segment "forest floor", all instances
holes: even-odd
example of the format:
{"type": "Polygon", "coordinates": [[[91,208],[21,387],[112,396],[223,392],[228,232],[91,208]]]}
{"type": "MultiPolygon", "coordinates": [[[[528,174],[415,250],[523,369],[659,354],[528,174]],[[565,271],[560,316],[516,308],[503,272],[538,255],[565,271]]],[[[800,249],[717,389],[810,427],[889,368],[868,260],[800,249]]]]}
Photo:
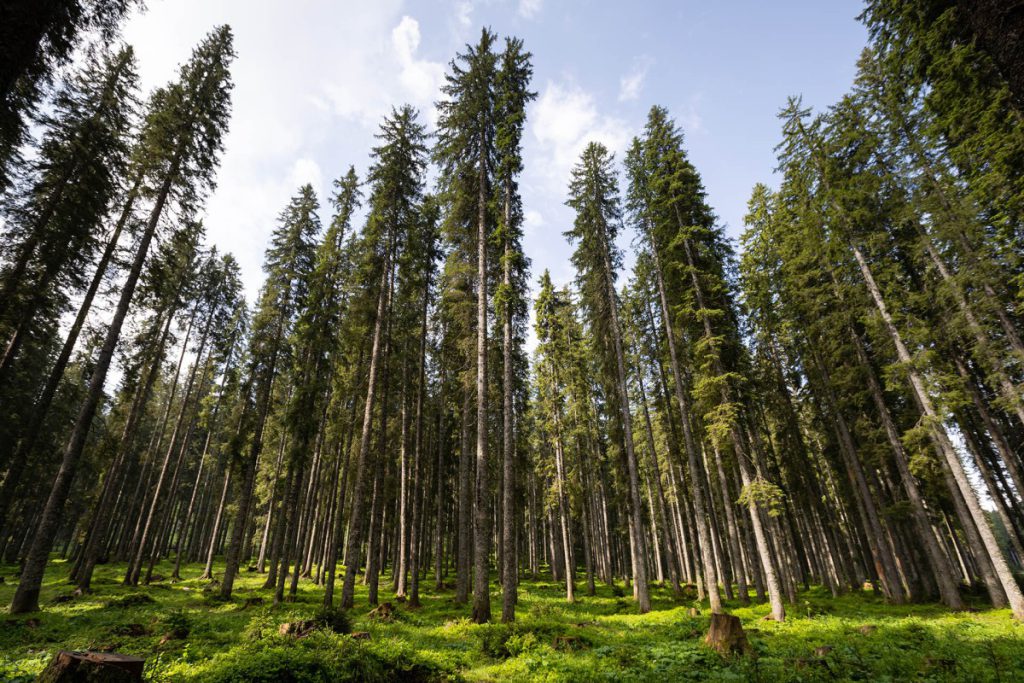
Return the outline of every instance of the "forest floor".
{"type": "MultiPolygon", "coordinates": [[[[163,579],[138,589],[121,586],[124,565],[98,566],[91,594],[74,597],[63,562],[54,561],[47,573],[39,613],[20,616],[0,615],[0,681],[31,681],[58,649],[113,650],[146,658],[147,678],[154,681],[416,681],[453,680],[636,681],[723,680],[1024,681],[1024,624],[1014,623],[1007,609],[993,610],[977,600],[976,611],[953,614],[936,605],[891,606],[869,592],[834,599],[819,587],[802,593],[783,624],[763,620],[768,605],[726,605],[743,623],[753,654],[723,657],[702,643],[710,621],[706,609],[693,601],[675,602],[667,588],[654,588],[651,613],[639,616],[632,601],[610,586],[599,586],[596,597],[587,597],[581,580],[576,604],[566,604],[563,586],[549,581],[523,581],[515,626],[472,624],[468,607],[454,605],[452,589],[435,592],[432,581],[423,587],[421,609],[391,600],[391,614],[370,616],[364,586],[358,586],[356,607],[350,613],[352,636],[318,627],[303,637],[279,634],[280,624],[313,618],[320,608],[323,588],[302,580],[297,602],[272,607],[273,591],[261,589],[264,576],[243,572],[231,603],[216,602],[210,582],[198,579],[202,566],[187,566],[179,583],[163,579]]],[[[16,584],[16,567],[0,565],[0,603],[9,604],[16,584]]],[[[155,573],[161,577],[171,576],[171,566],[161,563],[155,573]]],[[[390,583],[381,582],[382,599],[391,599],[390,583]]],[[[500,595],[495,591],[491,609],[500,616],[500,595]]]]}

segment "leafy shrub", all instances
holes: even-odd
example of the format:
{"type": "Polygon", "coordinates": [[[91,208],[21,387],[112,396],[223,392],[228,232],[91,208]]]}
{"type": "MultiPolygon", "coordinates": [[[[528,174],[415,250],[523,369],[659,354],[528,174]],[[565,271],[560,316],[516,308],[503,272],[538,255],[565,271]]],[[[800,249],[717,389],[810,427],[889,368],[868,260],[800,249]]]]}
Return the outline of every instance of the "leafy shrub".
{"type": "Polygon", "coordinates": [[[313,619],[318,627],[324,629],[340,634],[346,634],[351,632],[351,622],[347,612],[339,608],[322,608],[314,615],[313,619]]]}
{"type": "Polygon", "coordinates": [[[529,631],[523,633],[513,633],[505,640],[504,647],[510,657],[515,657],[535,650],[540,646],[540,642],[533,632],[529,631]]]}
{"type": "Polygon", "coordinates": [[[482,628],[480,633],[481,639],[481,649],[484,654],[495,659],[503,659],[509,657],[511,653],[507,647],[507,642],[512,635],[512,629],[508,625],[502,624],[492,624],[482,628]]]}
{"type": "Polygon", "coordinates": [[[291,644],[247,644],[215,658],[201,679],[213,683],[298,683],[330,681],[340,683],[352,682],[405,681],[412,683],[430,683],[443,680],[451,673],[390,643],[379,648],[347,639],[339,639],[327,634],[314,635],[291,644]]]}
{"type": "Polygon", "coordinates": [[[177,609],[166,614],[161,621],[163,625],[167,630],[167,635],[180,639],[187,637],[191,630],[191,621],[187,613],[182,609],[177,609]]]}

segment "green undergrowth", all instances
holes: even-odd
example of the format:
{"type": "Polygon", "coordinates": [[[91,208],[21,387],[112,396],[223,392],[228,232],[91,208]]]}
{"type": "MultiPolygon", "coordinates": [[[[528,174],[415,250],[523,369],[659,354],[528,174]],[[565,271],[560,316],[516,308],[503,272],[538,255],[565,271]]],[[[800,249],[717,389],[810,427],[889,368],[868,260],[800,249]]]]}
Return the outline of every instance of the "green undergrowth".
{"type": "MultiPolygon", "coordinates": [[[[451,588],[436,592],[428,581],[418,610],[391,599],[392,610],[383,617],[370,614],[364,586],[358,586],[356,608],[343,615],[321,610],[322,588],[302,580],[297,601],[274,607],[262,575],[242,573],[232,602],[216,601],[216,584],[198,578],[201,566],[185,567],[182,582],[167,581],[171,567],[157,566],[158,582],[134,588],[121,586],[122,565],[99,566],[91,594],[75,597],[63,563],[55,560],[47,573],[38,614],[4,617],[0,630],[0,681],[31,681],[58,649],[113,650],[146,658],[147,677],[153,681],[561,681],[657,681],[712,680],[795,681],[1024,681],[1024,626],[1011,620],[1009,611],[975,604],[976,612],[951,613],[937,605],[892,606],[868,592],[834,599],[818,587],[802,593],[783,624],[763,620],[768,605],[726,605],[743,622],[753,654],[723,657],[701,643],[710,621],[705,607],[692,601],[676,602],[665,587],[652,590],[652,612],[641,616],[620,587],[599,586],[596,597],[585,596],[581,583],[576,604],[565,603],[563,587],[549,581],[523,581],[515,624],[474,624],[468,619],[470,607],[455,605],[451,588]],[[309,621],[301,637],[279,634],[281,623],[309,621]]],[[[16,567],[0,565],[0,601],[9,605],[16,582],[16,567]]],[[[494,590],[492,608],[500,616],[500,595],[494,590]]],[[[381,596],[390,596],[390,582],[381,581],[381,596]]]]}

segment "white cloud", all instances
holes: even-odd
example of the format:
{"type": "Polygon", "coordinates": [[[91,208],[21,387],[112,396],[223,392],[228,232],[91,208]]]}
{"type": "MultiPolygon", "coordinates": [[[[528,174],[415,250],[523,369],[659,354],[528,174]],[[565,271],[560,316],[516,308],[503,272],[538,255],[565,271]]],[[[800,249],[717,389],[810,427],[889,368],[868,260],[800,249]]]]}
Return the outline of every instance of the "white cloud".
{"type": "Polygon", "coordinates": [[[444,64],[415,58],[421,41],[419,25],[416,20],[408,16],[403,16],[400,22],[392,31],[391,37],[394,50],[401,68],[399,80],[412,102],[422,107],[429,104],[428,115],[434,121],[433,102],[439,97],[439,90],[444,80],[444,64]]]}
{"type": "Polygon", "coordinates": [[[574,84],[564,84],[548,81],[533,110],[531,128],[533,136],[541,146],[541,153],[545,158],[539,161],[538,167],[544,169],[552,182],[556,183],[557,191],[562,193],[567,184],[571,167],[575,164],[586,145],[592,141],[601,142],[613,152],[621,152],[630,138],[626,123],[617,118],[599,114],[593,95],[574,84]]]}
{"type": "Polygon", "coordinates": [[[334,111],[339,115],[356,121],[369,130],[376,130],[382,118],[394,107],[408,102],[420,110],[431,124],[437,120],[433,104],[440,96],[439,89],[444,79],[444,66],[442,62],[423,59],[419,56],[421,37],[419,21],[405,14],[390,31],[388,43],[369,44],[346,63],[344,73],[331,79],[323,85],[323,94],[332,104],[334,111]]]}
{"type": "Polygon", "coordinates": [[[543,0],[519,0],[518,7],[518,14],[524,18],[531,19],[537,16],[542,9],[543,4],[543,0]]]}
{"type": "Polygon", "coordinates": [[[460,29],[467,29],[472,25],[473,0],[458,0],[455,5],[455,19],[457,24],[460,29]]]}
{"type": "Polygon", "coordinates": [[[147,91],[168,81],[211,27],[227,22],[233,29],[237,58],[232,66],[233,113],[217,178],[218,187],[208,201],[204,221],[210,242],[237,255],[250,301],[261,286],[263,253],[280,212],[301,183],[312,182],[327,213],[325,187],[351,163],[364,165],[376,125],[392,104],[409,100],[420,107],[433,100],[421,90],[410,91],[411,78],[402,76],[407,69],[417,69],[416,45],[406,42],[412,58],[401,64],[390,37],[401,20],[401,0],[376,0],[372,3],[326,3],[311,13],[288,3],[264,3],[256,13],[249,4],[232,0],[179,0],[149,3],[149,9],[132,17],[125,27],[124,39],[135,47],[142,85],[147,91]]]}
{"type": "Polygon", "coordinates": [[[547,224],[542,213],[534,209],[528,209],[524,212],[523,219],[523,226],[524,234],[529,235],[535,235],[547,224]]]}
{"type": "Polygon", "coordinates": [[[318,191],[323,187],[323,176],[320,165],[314,160],[306,156],[295,161],[291,169],[289,176],[290,184],[296,187],[309,183],[318,191]]]}
{"type": "Polygon", "coordinates": [[[618,98],[620,102],[635,100],[638,98],[644,84],[647,74],[652,62],[649,58],[644,58],[636,61],[632,70],[625,76],[620,79],[620,86],[618,98]]]}

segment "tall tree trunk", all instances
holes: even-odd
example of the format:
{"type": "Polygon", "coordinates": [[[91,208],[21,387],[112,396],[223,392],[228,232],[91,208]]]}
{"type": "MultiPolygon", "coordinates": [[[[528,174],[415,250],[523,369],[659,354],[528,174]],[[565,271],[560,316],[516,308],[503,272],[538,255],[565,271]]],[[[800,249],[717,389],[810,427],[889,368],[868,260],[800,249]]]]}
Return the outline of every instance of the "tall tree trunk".
{"type": "Polygon", "coordinates": [[[656,281],[666,340],[668,346],[676,399],[679,406],[688,466],[690,473],[691,494],[695,511],[695,522],[701,561],[701,572],[707,592],[712,614],[724,613],[717,584],[714,580],[710,534],[707,518],[707,505],[704,491],[700,483],[700,456],[698,443],[693,436],[690,421],[691,410],[682,378],[671,322],[671,316],[665,291],[663,275],[657,244],[651,250],[654,257],[656,281]]]}
{"type": "Polygon", "coordinates": [[[947,434],[941,418],[934,406],[923,379],[913,363],[913,359],[892,319],[872,272],[859,247],[851,245],[866,285],[885,326],[896,348],[898,358],[906,370],[913,391],[926,417],[931,423],[931,434],[966,505],[970,518],[974,523],[983,545],[978,551],[987,553],[999,582],[1004,590],[1015,618],[1024,620],[1024,597],[1012,574],[978,501],[961,462],[947,434]]]}
{"type": "Polygon", "coordinates": [[[633,438],[632,420],[627,387],[627,379],[620,322],[618,317],[617,294],[614,287],[614,276],[609,252],[610,248],[605,239],[601,244],[611,321],[612,340],[616,359],[617,381],[624,440],[628,490],[632,554],[634,569],[635,592],[639,610],[642,614],[650,611],[650,602],[646,563],[646,553],[642,522],[642,503],[640,493],[639,473],[633,438]]]}
{"type": "Polygon", "coordinates": [[[428,323],[428,314],[431,288],[429,274],[424,284],[421,318],[419,360],[415,407],[414,443],[412,472],[413,510],[409,543],[410,551],[410,592],[409,603],[410,607],[420,607],[419,584],[420,562],[421,555],[420,544],[422,519],[424,515],[420,511],[420,505],[423,497],[422,492],[423,472],[425,468],[424,457],[424,404],[426,389],[426,374],[428,323]]]}
{"type": "MultiPolygon", "coordinates": [[[[111,234],[78,310],[76,317],[68,331],[60,352],[49,374],[45,385],[33,407],[31,416],[16,447],[0,496],[0,529],[3,525],[9,505],[13,499],[14,489],[42,431],[43,425],[87,318],[96,295],[106,275],[107,270],[116,250],[122,232],[133,209],[141,179],[137,178],[127,197],[121,214],[111,234]]],[[[15,443],[0,446],[0,456],[4,456],[15,443]]],[[[0,457],[0,463],[7,458],[0,457]]]]}
{"type": "Polygon", "coordinates": [[[95,364],[87,392],[80,409],[61,462],[27,555],[21,577],[10,608],[12,614],[37,611],[40,587],[50,549],[62,518],[62,512],[84,449],[89,432],[103,394],[103,389],[121,331],[147,255],[172,187],[172,182],[178,171],[181,161],[180,154],[174,157],[168,173],[155,196],[154,205],[140,240],[126,279],[122,285],[119,300],[95,364]]]}
{"type": "Polygon", "coordinates": [[[93,524],[82,552],[82,562],[75,574],[76,583],[83,592],[90,591],[92,574],[103,550],[109,525],[116,506],[111,501],[119,479],[127,476],[135,459],[131,454],[134,447],[136,432],[145,411],[154,383],[162,368],[164,348],[168,339],[176,308],[172,308],[162,314],[167,316],[158,340],[154,345],[151,354],[150,366],[133,402],[121,434],[117,452],[104,478],[102,495],[95,504],[93,524]]]}
{"type": "Polygon", "coordinates": [[[475,514],[474,537],[474,590],[473,619],[478,623],[488,622],[491,617],[489,586],[489,563],[491,531],[488,442],[489,431],[488,426],[487,310],[488,300],[487,275],[487,240],[488,236],[486,216],[487,198],[487,161],[484,156],[487,148],[485,135],[482,131],[480,141],[481,157],[478,161],[478,198],[477,255],[477,311],[476,396],[477,404],[475,514]]]}
{"type": "Polygon", "coordinates": [[[472,406],[473,393],[468,387],[463,386],[463,403],[461,413],[461,432],[459,468],[459,486],[456,573],[456,603],[463,604],[468,601],[471,568],[472,533],[473,520],[472,511],[472,485],[471,478],[473,465],[470,447],[472,406]]]}
{"type": "Polygon", "coordinates": [[[511,247],[508,235],[511,219],[511,187],[506,186],[504,208],[505,222],[505,237],[503,267],[503,283],[506,298],[503,314],[503,407],[502,442],[503,446],[502,537],[502,622],[509,623],[514,621],[517,598],[517,571],[515,521],[515,444],[513,390],[513,347],[515,343],[512,326],[512,310],[511,247]]]}
{"type": "Polygon", "coordinates": [[[921,494],[909,466],[909,459],[905,451],[898,431],[887,406],[882,388],[864,348],[862,339],[855,329],[850,327],[850,335],[859,360],[867,376],[870,391],[891,448],[894,460],[911,507],[911,512],[919,537],[919,541],[923,544],[943,602],[952,609],[961,610],[965,607],[951,573],[947,559],[938,546],[921,494]]]}
{"type": "Polygon", "coordinates": [[[360,502],[365,499],[365,494],[370,444],[377,379],[380,370],[381,352],[383,345],[383,325],[389,309],[390,293],[391,248],[389,244],[386,249],[381,276],[368,375],[367,389],[358,455],[356,463],[356,475],[352,496],[352,503],[344,557],[344,563],[346,568],[342,591],[341,606],[347,610],[354,606],[355,578],[359,563],[359,554],[362,541],[363,507],[360,502]]]}

